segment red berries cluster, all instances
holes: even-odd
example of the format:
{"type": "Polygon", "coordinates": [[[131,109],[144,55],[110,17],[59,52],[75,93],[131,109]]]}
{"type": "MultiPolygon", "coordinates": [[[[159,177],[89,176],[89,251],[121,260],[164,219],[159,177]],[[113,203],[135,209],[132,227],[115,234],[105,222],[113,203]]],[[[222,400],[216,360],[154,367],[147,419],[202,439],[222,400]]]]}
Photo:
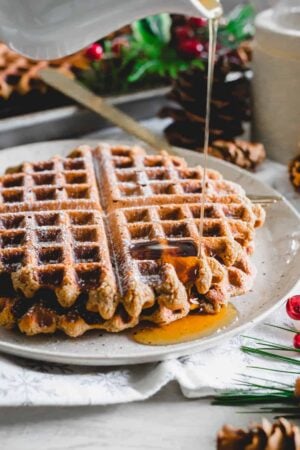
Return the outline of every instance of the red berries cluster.
{"type": "MultiPolygon", "coordinates": [[[[207,42],[202,42],[197,33],[202,30],[207,26],[207,20],[200,17],[190,17],[183,26],[177,26],[174,31],[176,41],[179,52],[186,56],[191,58],[200,57],[205,53],[207,53],[207,42]]],[[[91,61],[98,61],[102,59],[104,54],[104,49],[100,43],[97,42],[90,45],[85,52],[86,57],[91,61]]],[[[128,40],[123,37],[117,37],[112,41],[111,48],[111,52],[117,55],[120,55],[122,48],[128,46],[129,44],[128,40]]]]}
{"type": "MultiPolygon", "coordinates": [[[[300,295],[295,295],[287,300],[286,307],[287,314],[288,314],[290,318],[296,321],[300,321],[300,295]]],[[[294,337],[294,341],[293,341],[295,349],[300,349],[300,333],[296,333],[294,337]]]]}
{"type": "MultiPolygon", "coordinates": [[[[104,50],[101,44],[96,42],[92,44],[85,50],[85,54],[87,58],[91,61],[99,61],[103,58],[104,52],[104,50]]],[[[116,55],[120,55],[122,50],[122,48],[130,46],[128,40],[124,37],[117,37],[112,41],[111,46],[111,52],[116,55]]]]}
{"type": "Polygon", "coordinates": [[[206,27],[207,23],[206,19],[198,17],[192,17],[187,20],[185,25],[180,26],[176,27],[174,31],[177,42],[177,47],[180,52],[186,56],[193,57],[201,57],[205,48],[205,44],[200,41],[196,34],[198,29],[206,27]]]}

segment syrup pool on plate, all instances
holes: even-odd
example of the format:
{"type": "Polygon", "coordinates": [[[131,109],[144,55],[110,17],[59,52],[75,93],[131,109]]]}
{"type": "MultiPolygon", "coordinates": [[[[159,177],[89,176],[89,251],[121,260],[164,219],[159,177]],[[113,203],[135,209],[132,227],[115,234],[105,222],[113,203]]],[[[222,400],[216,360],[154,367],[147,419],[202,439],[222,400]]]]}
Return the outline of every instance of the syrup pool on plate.
{"type": "Polygon", "coordinates": [[[132,338],[138,343],[146,345],[169,345],[192,341],[201,338],[217,333],[222,332],[232,324],[238,320],[238,314],[236,309],[231,303],[227,306],[222,308],[218,314],[191,314],[183,318],[166,325],[160,326],[139,328],[132,333],[132,338]]]}

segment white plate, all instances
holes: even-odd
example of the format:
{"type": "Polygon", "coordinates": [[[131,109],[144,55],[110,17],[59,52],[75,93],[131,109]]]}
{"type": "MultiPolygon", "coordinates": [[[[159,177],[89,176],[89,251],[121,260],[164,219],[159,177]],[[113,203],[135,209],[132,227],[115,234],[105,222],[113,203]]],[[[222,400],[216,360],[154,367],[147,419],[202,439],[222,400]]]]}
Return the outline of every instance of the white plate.
{"type": "MultiPolygon", "coordinates": [[[[16,332],[0,328],[0,351],[34,359],[54,362],[84,365],[113,365],[142,363],[186,355],[206,349],[254,325],[281,304],[287,297],[299,280],[300,254],[300,218],[296,211],[285,200],[275,205],[268,207],[266,224],[262,229],[257,231],[255,256],[253,257],[258,273],[252,292],[232,300],[239,313],[239,320],[230,326],[226,330],[192,342],[166,346],[145,346],[135,343],[125,334],[111,334],[92,332],[78,339],[74,340],[61,335],[28,337],[16,332]]],[[[0,152],[0,174],[8,165],[16,165],[24,160],[44,160],[55,154],[66,154],[82,141],[76,140],[32,144],[18,147],[0,152]]],[[[209,158],[209,166],[222,172],[225,178],[241,184],[249,194],[275,194],[273,190],[248,173],[233,166],[213,158],[209,158]]],[[[179,154],[185,157],[190,165],[201,164],[202,156],[187,150],[178,150],[179,154]]],[[[96,141],[83,141],[86,143],[95,143],[96,141]]]]}

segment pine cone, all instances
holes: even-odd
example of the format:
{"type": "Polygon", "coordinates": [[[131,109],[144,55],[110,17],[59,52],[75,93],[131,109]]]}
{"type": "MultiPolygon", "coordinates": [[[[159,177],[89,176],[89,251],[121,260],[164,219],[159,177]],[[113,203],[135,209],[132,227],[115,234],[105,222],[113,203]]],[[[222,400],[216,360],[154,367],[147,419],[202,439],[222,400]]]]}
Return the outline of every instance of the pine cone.
{"type": "Polygon", "coordinates": [[[298,427],[292,424],[287,420],[281,417],[279,420],[272,424],[265,419],[262,420],[262,424],[255,424],[248,429],[250,430],[236,429],[228,425],[225,425],[218,434],[217,441],[217,450],[300,450],[300,431],[298,427]]]}
{"type": "MultiPolygon", "coordinates": [[[[231,140],[243,133],[243,121],[249,121],[251,112],[250,103],[250,82],[245,73],[248,68],[249,58],[245,50],[241,49],[219,57],[215,67],[210,123],[210,143],[217,139],[231,140]],[[238,76],[235,75],[238,70],[238,76]]],[[[173,85],[171,92],[168,97],[171,101],[176,103],[178,107],[171,106],[161,109],[160,117],[170,117],[175,121],[165,129],[165,133],[170,143],[179,146],[184,146],[191,149],[199,149],[203,147],[205,126],[207,82],[207,72],[196,68],[181,73],[173,85]]]]}
{"type": "MultiPolygon", "coordinates": [[[[234,164],[244,169],[253,170],[265,159],[266,155],[265,149],[262,143],[254,143],[242,140],[235,139],[237,140],[229,141],[217,140],[212,143],[209,149],[209,152],[211,155],[229,162],[234,164]]],[[[300,172],[299,175],[300,178],[300,172]]]]}
{"type": "Polygon", "coordinates": [[[300,399],[300,377],[297,377],[295,384],[294,397],[295,395],[296,399],[300,399]]]}
{"type": "Polygon", "coordinates": [[[296,191],[300,192],[300,154],[297,156],[290,162],[289,167],[289,172],[290,180],[294,187],[296,191]]]}

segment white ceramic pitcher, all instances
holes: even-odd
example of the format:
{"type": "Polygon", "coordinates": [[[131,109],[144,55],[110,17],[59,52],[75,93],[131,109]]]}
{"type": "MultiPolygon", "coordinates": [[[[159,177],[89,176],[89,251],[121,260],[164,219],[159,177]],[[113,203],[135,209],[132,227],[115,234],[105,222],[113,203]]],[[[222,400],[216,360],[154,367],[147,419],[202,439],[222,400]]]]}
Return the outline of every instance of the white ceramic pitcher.
{"type": "Polygon", "coordinates": [[[5,42],[16,51],[32,58],[44,58],[48,59],[60,57],[74,52],[124,25],[142,17],[163,12],[180,13],[191,15],[201,15],[208,18],[218,17],[223,12],[218,0],[0,0],[0,40],[5,42]]]}

